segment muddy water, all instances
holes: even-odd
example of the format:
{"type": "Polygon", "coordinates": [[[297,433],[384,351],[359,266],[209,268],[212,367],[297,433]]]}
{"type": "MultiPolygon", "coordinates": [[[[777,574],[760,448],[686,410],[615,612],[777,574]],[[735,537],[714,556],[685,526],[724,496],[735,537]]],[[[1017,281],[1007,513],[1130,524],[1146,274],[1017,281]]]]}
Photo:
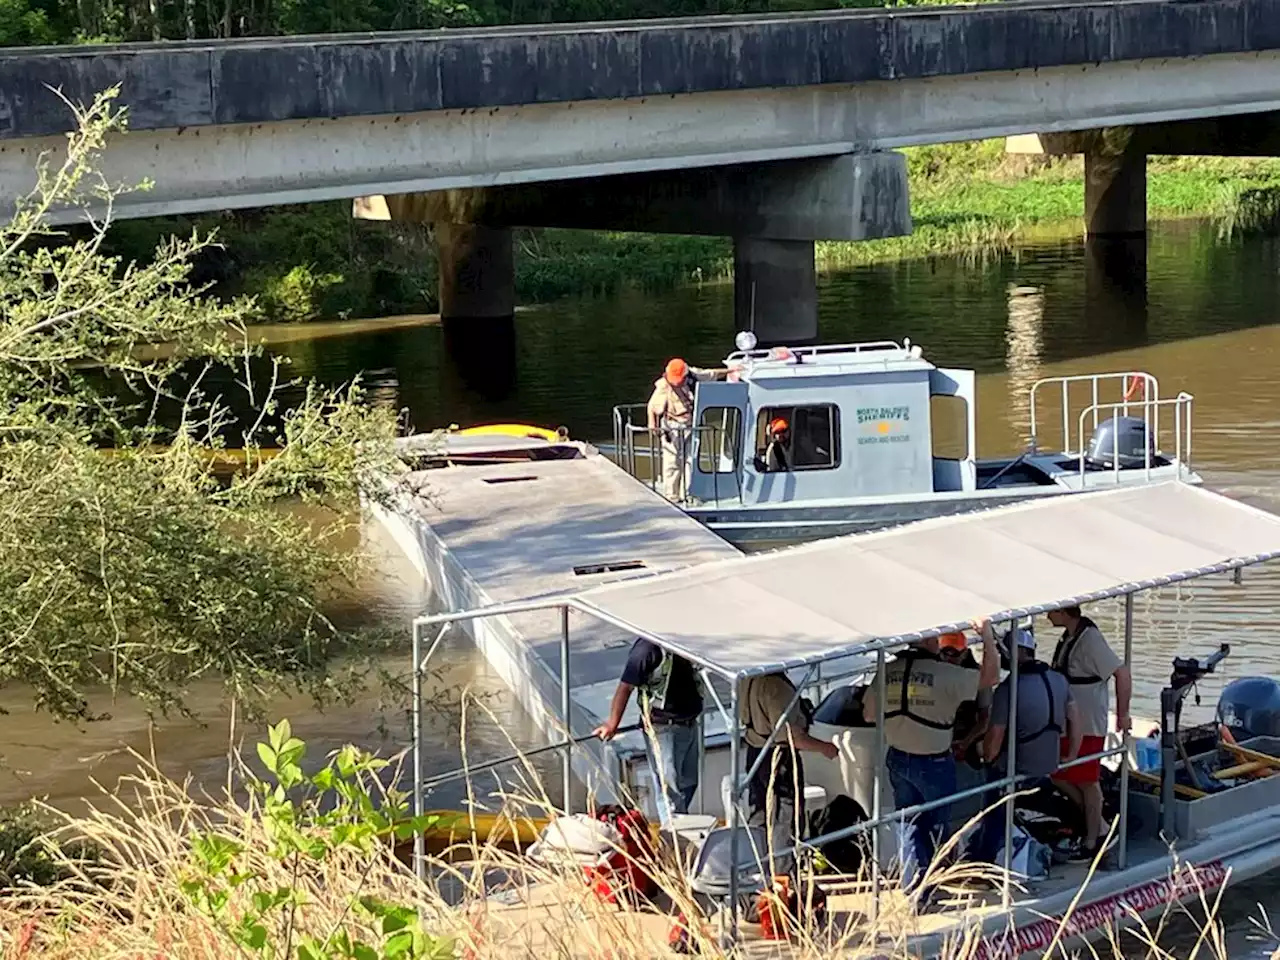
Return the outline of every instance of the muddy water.
{"type": "MultiPolygon", "coordinates": [[[[1271,239],[1225,242],[1207,226],[1181,224],[1156,230],[1150,241],[1145,292],[1131,274],[1119,284],[1101,278],[1078,243],[1028,249],[980,264],[947,259],[867,268],[824,280],[820,294],[824,340],[834,341],[911,337],[935,363],[979,370],[979,453],[1020,450],[1028,434],[1026,390],[1037,377],[1086,371],[1144,369],[1158,376],[1164,397],[1184,390],[1195,395],[1193,462],[1209,486],[1280,512],[1280,244],[1271,239]]],[[[511,420],[568,426],[576,437],[608,440],[611,404],[642,400],[661,365],[674,353],[707,364],[723,356],[732,340],[731,286],[705,284],[655,296],[631,292],[609,301],[576,301],[521,313],[513,340],[485,343],[485,353],[466,364],[447,358],[442,328],[427,322],[371,323],[310,340],[296,327],[271,347],[292,359],[292,371],[338,384],[362,372],[375,395],[407,409],[416,427],[511,420]]],[[[135,704],[117,703],[111,720],[80,730],[30,714],[20,690],[6,691],[4,705],[14,711],[0,722],[0,804],[39,794],[69,805],[91,790],[90,776],[108,784],[135,765],[127,750],[155,751],[164,770],[216,786],[225,779],[229,732],[228,708],[214,687],[200,685],[189,694],[204,724],[174,720],[153,726],[135,704]]],[[[1225,639],[1234,645],[1225,678],[1258,672],[1280,675],[1280,569],[1250,572],[1240,588],[1223,579],[1138,598],[1135,713],[1151,716],[1174,654],[1203,654],[1225,639]]],[[[322,750],[350,740],[391,753],[405,745],[403,706],[370,698],[319,715],[305,702],[282,700],[271,709],[322,750]]],[[[483,696],[496,718],[472,717],[467,748],[476,757],[506,752],[508,731],[520,747],[527,727],[495,677],[464,643],[456,642],[439,658],[447,687],[467,686],[483,696]]],[[[373,531],[369,546],[384,553],[381,575],[362,585],[344,604],[343,616],[398,628],[429,602],[404,561],[373,531]]],[[[1231,899],[1232,955],[1268,955],[1249,935],[1256,901],[1280,902],[1277,887],[1254,883],[1231,899]]],[[[455,716],[434,714],[429,767],[450,768],[458,756],[455,716]]],[[[1203,706],[1189,709],[1189,720],[1208,718],[1222,680],[1203,685],[1203,706]]],[[[1097,611],[1104,628],[1119,629],[1117,607],[1097,611]]],[[[262,729],[241,722],[235,738],[254,738],[262,729]]],[[[400,669],[405,658],[390,657],[387,668],[400,669]]]]}

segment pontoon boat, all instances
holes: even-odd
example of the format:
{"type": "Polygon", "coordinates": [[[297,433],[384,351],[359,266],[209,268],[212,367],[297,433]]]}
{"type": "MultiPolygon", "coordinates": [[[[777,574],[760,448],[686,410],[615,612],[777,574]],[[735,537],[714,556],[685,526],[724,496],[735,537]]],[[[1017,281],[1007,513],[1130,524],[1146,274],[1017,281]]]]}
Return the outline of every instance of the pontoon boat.
{"type": "MultiPolygon", "coordinates": [[[[602,714],[612,683],[579,687],[573,680],[581,657],[620,665],[631,638],[642,636],[695,663],[714,694],[708,716],[703,787],[718,795],[722,771],[731,785],[745,782],[737,717],[739,683],[750,676],[787,670],[802,691],[831,692],[870,671],[882,685],[886,660],[910,642],[961,628],[977,613],[1012,622],[1065,606],[1124,598],[1124,662],[1133,663],[1134,593],[1242,569],[1280,556],[1280,517],[1177,481],[1023,504],[825,541],[767,554],[720,559],[664,573],[627,570],[623,580],[521,601],[454,605],[449,613],[414,620],[414,660],[419,676],[429,657],[421,650],[428,633],[456,623],[481,636],[481,624],[501,624],[508,641],[519,644],[519,625],[559,625],[559,641],[525,650],[540,672],[559,668],[559,690],[539,684],[525,692],[544,698],[540,712],[570,718],[563,737],[566,788],[573,772],[601,792],[636,779],[639,753],[579,739],[602,714]]],[[[1139,788],[1151,765],[1134,756],[1132,737],[1104,752],[1119,765],[1118,869],[1094,876],[1082,894],[1084,867],[1056,867],[1047,880],[974,897],[968,907],[915,915],[909,935],[913,955],[934,956],[946,938],[968,933],[982,937],[979,957],[1039,955],[1053,942],[1065,949],[1139,917],[1280,867],[1280,739],[1270,735],[1278,720],[1257,715],[1263,734],[1240,715],[1251,699],[1224,704],[1222,719],[1238,731],[1230,755],[1246,750],[1255,766],[1189,796],[1177,776],[1204,761],[1197,748],[1165,745],[1154,791],[1139,788]]],[[[846,831],[872,837],[873,887],[851,900],[849,910],[873,913],[892,885],[895,824],[915,810],[892,811],[884,771],[883,722],[869,728],[829,729],[841,755],[828,769],[807,761],[810,781],[863,802],[869,818],[846,831]]],[[[726,811],[732,845],[739,844],[740,805],[731,801],[726,811]]],[[[1182,661],[1180,676],[1196,678],[1213,663],[1182,661]]],[[[833,837],[807,837],[804,847],[819,847],[833,837]]],[[[739,930],[734,896],[728,929],[739,930]]],[[[1227,748],[1215,733],[1208,752],[1227,748]]],[[[575,460],[537,468],[567,470],[575,460]]],[[[997,786],[1011,792],[1017,784],[1008,778],[997,786]]],[[[418,810],[429,800],[415,789],[418,810]]],[[[456,575],[437,568],[442,583],[456,575]]],[[[732,891],[744,892],[735,871],[732,891]]],[[[972,789],[952,799],[974,800],[972,789]]]]}

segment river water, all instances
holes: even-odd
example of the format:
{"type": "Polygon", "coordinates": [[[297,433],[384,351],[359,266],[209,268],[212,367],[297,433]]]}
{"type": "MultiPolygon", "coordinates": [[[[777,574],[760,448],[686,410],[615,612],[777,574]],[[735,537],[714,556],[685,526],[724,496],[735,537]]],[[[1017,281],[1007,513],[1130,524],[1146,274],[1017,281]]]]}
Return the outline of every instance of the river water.
{"type": "MultiPolygon", "coordinates": [[[[1210,487],[1280,512],[1280,241],[1270,238],[1224,240],[1208,225],[1184,222],[1158,226],[1149,239],[1145,297],[1139,284],[1105,282],[1077,241],[1030,248],[983,260],[939,259],[866,267],[820,281],[820,313],[824,342],[910,337],[935,363],[978,370],[978,442],[981,455],[1017,451],[1027,440],[1026,390],[1038,376],[1142,368],[1159,378],[1162,397],[1184,390],[1195,395],[1194,465],[1210,487]]],[[[507,420],[568,427],[575,438],[609,441],[612,404],[645,400],[649,385],[671,355],[711,366],[730,349],[733,333],[731,284],[706,284],[655,295],[629,291],[613,299],[570,301],[520,312],[513,342],[487,344],[490,353],[461,365],[447,355],[442,328],[428,319],[266,331],[295,374],[337,384],[362,373],[374,396],[406,409],[416,429],[507,420]]],[[[89,777],[109,785],[136,765],[128,750],[156,754],[164,771],[217,787],[226,776],[229,737],[251,742],[263,728],[242,722],[232,731],[219,691],[210,685],[189,691],[201,721],[151,721],[135,704],[114,705],[113,719],[78,730],[32,714],[20,690],[5,694],[11,713],[0,727],[0,804],[40,794],[68,807],[93,790],[89,777]]],[[[1221,580],[1138,598],[1135,644],[1136,715],[1152,716],[1173,655],[1206,653],[1224,639],[1234,644],[1224,678],[1252,673],[1280,674],[1280,569],[1247,572],[1242,588],[1221,580]]],[[[532,744],[521,716],[493,674],[464,641],[454,641],[439,659],[441,689],[473,691],[492,716],[469,712],[467,752],[476,759],[532,744]]],[[[273,717],[290,716],[297,732],[321,752],[352,741],[390,754],[406,745],[403,706],[370,695],[355,704],[318,713],[306,702],[283,700],[272,705],[273,717]]],[[[373,529],[366,545],[380,556],[379,573],[358,586],[335,613],[344,621],[405,629],[410,616],[430,602],[405,560],[373,529]]],[[[1250,933],[1258,902],[1280,905],[1280,884],[1255,883],[1241,888],[1226,911],[1233,957],[1270,954],[1250,933]]],[[[456,712],[431,714],[434,770],[451,768],[459,755],[456,712]]],[[[1223,680],[1203,685],[1203,705],[1190,708],[1189,720],[1208,719],[1223,680]]],[[[1118,625],[1118,608],[1098,611],[1104,628],[1118,625]]]]}

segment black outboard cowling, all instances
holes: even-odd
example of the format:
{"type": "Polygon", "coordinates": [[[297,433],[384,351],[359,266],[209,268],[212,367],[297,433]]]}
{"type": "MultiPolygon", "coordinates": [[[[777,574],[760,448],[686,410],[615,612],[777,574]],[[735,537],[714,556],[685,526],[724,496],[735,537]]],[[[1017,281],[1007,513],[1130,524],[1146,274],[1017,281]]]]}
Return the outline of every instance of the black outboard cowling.
{"type": "Polygon", "coordinates": [[[1090,439],[1086,454],[1086,461],[1096,467],[1114,467],[1117,460],[1121,468],[1146,466],[1148,455],[1153,466],[1155,461],[1154,441],[1148,435],[1146,422],[1141,418],[1128,416],[1117,416],[1099,423],[1090,439]]]}
{"type": "Polygon", "coordinates": [[[1226,686],[1219,699],[1216,714],[1218,722],[1228,727],[1238,741],[1254,737],[1280,737],[1280,681],[1267,677],[1245,677],[1233,681],[1226,686]]]}

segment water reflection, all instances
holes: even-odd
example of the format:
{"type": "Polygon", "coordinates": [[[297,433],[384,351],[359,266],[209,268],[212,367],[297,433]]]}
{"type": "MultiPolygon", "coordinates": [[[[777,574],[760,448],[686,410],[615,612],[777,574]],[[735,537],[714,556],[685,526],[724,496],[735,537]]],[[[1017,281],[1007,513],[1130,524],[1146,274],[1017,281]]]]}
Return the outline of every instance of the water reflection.
{"type": "Polygon", "coordinates": [[[1019,286],[1011,284],[1008,289],[1008,311],[1006,365],[1010,381],[1011,402],[1008,408],[1009,427],[1015,431],[1020,430],[1029,420],[1029,393],[1034,383],[1042,377],[1042,328],[1044,316],[1044,288],[1032,286],[1019,286]]]}

